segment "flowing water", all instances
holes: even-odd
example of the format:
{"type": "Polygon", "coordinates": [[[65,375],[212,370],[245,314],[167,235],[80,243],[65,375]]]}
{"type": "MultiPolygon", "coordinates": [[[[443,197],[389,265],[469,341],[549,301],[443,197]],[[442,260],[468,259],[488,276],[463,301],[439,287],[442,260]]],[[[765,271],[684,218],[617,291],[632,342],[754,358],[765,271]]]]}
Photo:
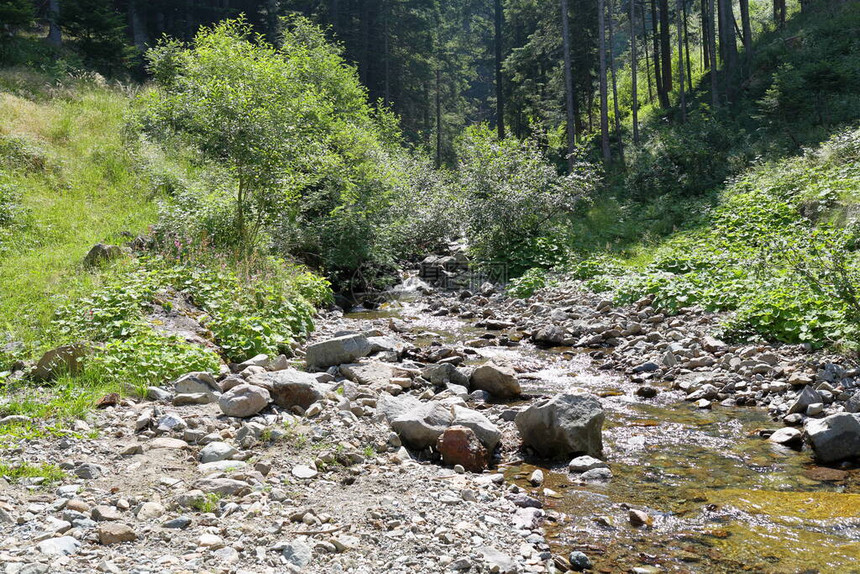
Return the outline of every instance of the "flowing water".
{"type": "MultiPolygon", "coordinates": [[[[601,396],[606,412],[603,451],[615,478],[607,483],[578,484],[563,466],[534,466],[540,462],[509,458],[499,466],[510,479],[543,500],[545,509],[561,514],[560,520],[546,522],[545,529],[554,552],[564,555],[575,549],[588,554],[598,572],[665,572],[860,573],[860,471],[815,466],[810,453],[778,446],[759,437],[758,430],[779,428],[763,410],[741,407],[701,410],[682,400],[684,396],[665,387],[655,399],[644,400],[633,395],[636,385],[623,376],[598,373],[591,368],[590,357],[574,350],[541,350],[526,344],[516,347],[491,347],[480,349],[479,360],[498,355],[526,368],[530,373],[521,381],[525,394],[550,396],[569,388],[582,388],[601,396]],[[653,518],[653,525],[635,528],[628,521],[628,506],[645,511],[653,518]],[[547,480],[540,490],[527,485],[527,477],[538,467],[543,468],[547,480]],[[544,487],[556,492],[546,496],[544,487]]],[[[486,333],[466,321],[428,316],[409,306],[353,316],[362,319],[398,317],[409,322],[420,346],[432,341],[461,342],[486,333]]]]}

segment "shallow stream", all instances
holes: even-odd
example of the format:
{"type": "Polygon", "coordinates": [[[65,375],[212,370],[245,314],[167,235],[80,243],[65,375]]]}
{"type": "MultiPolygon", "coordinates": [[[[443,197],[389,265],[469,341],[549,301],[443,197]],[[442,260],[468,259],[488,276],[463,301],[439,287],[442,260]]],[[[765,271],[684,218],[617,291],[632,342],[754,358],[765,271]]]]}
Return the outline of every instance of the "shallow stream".
{"type": "MultiPolygon", "coordinates": [[[[524,461],[514,453],[501,463],[499,469],[525,489],[542,500],[545,508],[562,514],[561,520],[546,522],[545,529],[554,552],[565,556],[574,549],[584,551],[599,572],[665,572],[860,573],[860,472],[815,466],[810,451],[795,451],[763,440],[756,431],[781,427],[759,408],[714,406],[713,410],[699,410],[665,385],[654,399],[643,399],[633,395],[637,385],[623,376],[595,371],[588,355],[569,349],[540,350],[526,343],[516,347],[484,347],[474,362],[499,355],[529,371],[521,381],[525,394],[548,396],[576,386],[601,396],[605,408],[604,455],[615,477],[607,483],[577,483],[564,466],[549,466],[538,461],[524,461]],[[628,506],[645,511],[653,520],[653,525],[635,528],[628,521],[628,506]],[[538,467],[543,469],[547,480],[541,488],[530,487],[526,478],[538,467]],[[558,494],[546,495],[545,487],[558,494]]],[[[421,346],[433,340],[449,343],[462,342],[487,333],[470,322],[444,317],[433,317],[409,305],[350,316],[357,319],[378,319],[396,317],[407,321],[421,346]]]]}

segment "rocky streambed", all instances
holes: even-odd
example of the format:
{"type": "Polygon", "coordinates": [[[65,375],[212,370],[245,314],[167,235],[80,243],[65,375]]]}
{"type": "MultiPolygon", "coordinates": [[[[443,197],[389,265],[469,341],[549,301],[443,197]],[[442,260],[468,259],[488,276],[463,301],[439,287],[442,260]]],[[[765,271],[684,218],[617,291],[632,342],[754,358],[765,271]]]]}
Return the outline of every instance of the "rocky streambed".
{"type": "Polygon", "coordinates": [[[856,370],[841,357],[816,355],[801,347],[730,346],[713,337],[719,318],[691,308],[666,318],[645,301],[620,309],[571,283],[519,302],[493,293],[433,293],[368,312],[325,312],[311,341],[296,359],[260,357],[211,377],[194,373],[150,393],[150,400],[110,402],[65,433],[54,430],[35,440],[3,439],[3,460],[58,463],[67,473],[59,483],[46,485],[42,478],[23,479],[0,489],[0,561],[8,574],[47,572],[548,572],[574,570],[609,572],[851,572],[860,569],[860,480],[849,412],[860,410],[856,370]],[[570,430],[562,435],[539,425],[550,417],[570,430]],[[570,396],[549,415],[533,414],[570,396]]]}

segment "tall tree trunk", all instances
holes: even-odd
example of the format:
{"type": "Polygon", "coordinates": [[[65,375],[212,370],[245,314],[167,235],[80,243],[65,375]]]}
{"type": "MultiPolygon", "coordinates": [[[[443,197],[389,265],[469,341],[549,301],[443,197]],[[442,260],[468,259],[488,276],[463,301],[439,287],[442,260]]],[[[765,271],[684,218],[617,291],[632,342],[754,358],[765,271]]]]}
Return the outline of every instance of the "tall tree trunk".
{"type": "Polygon", "coordinates": [[[734,18],[732,7],[732,0],[717,0],[722,7],[721,14],[720,30],[721,44],[725,41],[724,51],[725,59],[724,72],[724,76],[726,95],[727,100],[731,102],[734,97],[734,78],[737,68],[737,61],[738,57],[734,18]]]}
{"type": "Polygon", "coordinates": [[[631,70],[631,86],[632,106],[631,105],[633,141],[635,145],[639,143],[638,114],[638,97],[637,74],[637,54],[635,22],[635,4],[634,0],[629,0],[630,6],[630,12],[629,16],[630,24],[630,32],[631,70]]]}
{"type": "Polygon", "coordinates": [[[708,16],[707,20],[708,38],[708,51],[711,65],[709,70],[711,87],[711,92],[712,106],[715,110],[719,102],[717,75],[716,38],[715,21],[715,0],[708,0],[708,16]]]}
{"type": "Polygon", "coordinates": [[[60,8],[60,0],[49,0],[48,9],[49,33],[47,39],[52,46],[59,47],[62,43],[62,33],[58,24],[60,8]]]}
{"type": "Polygon", "coordinates": [[[613,36],[614,0],[609,0],[608,8],[609,12],[607,21],[609,50],[609,64],[611,75],[613,99],[614,117],[614,122],[620,159],[623,165],[624,159],[624,153],[620,122],[620,114],[618,102],[617,86],[613,48],[614,47],[613,36]]]}
{"type": "Polygon", "coordinates": [[[780,29],[784,28],[786,20],[786,4],[785,0],[773,0],[773,13],[774,21],[780,29]]]}
{"type": "Polygon", "coordinates": [[[338,0],[330,0],[328,12],[329,12],[329,18],[330,24],[334,33],[337,34],[339,33],[339,4],[338,0]]]}
{"type": "Polygon", "coordinates": [[[649,104],[653,105],[654,101],[652,80],[650,71],[651,67],[649,55],[648,38],[645,20],[645,11],[644,0],[640,6],[643,50],[645,58],[645,70],[648,87],[649,104]]]}
{"type": "Polygon", "coordinates": [[[387,107],[391,105],[390,83],[390,42],[389,19],[389,10],[390,4],[388,0],[384,0],[382,8],[383,12],[384,55],[384,103],[387,107]]]}
{"type": "Polygon", "coordinates": [[[742,24],[743,44],[746,57],[749,58],[752,53],[752,39],[751,24],[749,10],[749,0],[739,0],[739,5],[741,16],[742,24]]]}
{"type": "Polygon", "coordinates": [[[702,39],[702,55],[703,69],[711,70],[710,52],[709,48],[710,44],[710,31],[708,22],[709,18],[708,13],[708,0],[701,0],[700,15],[702,39]]]}
{"type": "Polygon", "coordinates": [[[655,76],[655,84],[659,102],[662,108],[669,108],[668,96],[663,83],[663,76],[661,68],[661,61],[659,47],[658,16],[656,5],[656,0],[650,0],[651,8],[652,37],[653,49],[653,56],[655,76]]]}
{"type": "Polygon", "coordinates": [[[609,142],[607,78],[606,55],[605,22],[605,11],[604,0],[598,0],[599,73],[600,109],[600,119],[602,150],[603,161],[608,164],[611,160],[611,154],[609,142]]]}
{"type": "Polygon", "coordinates": [[[436,84],[435,105],[436,127],[436,150],[435,161],[437,169],[441,168],[442,162],[442,128],[441,105],[441,71],[437,66],[436,73],[436,84]]]}
{"type": "MultiPolygon", "coordinates": [[[[692,83],[692,77],[689,42],[688,25],[688,16],[686,6],[686,0],[682,0],[681,3],[683,18],[683,28],[684,48],[686,68],[686,75],[688,90],[691,95],[693,90],[692,83]]],[[[680,61],[678,65],[682,65],[680,61]]]]}
{"type": "Polygon", "coordinates": [[[495,57],[496,118],[498,137],[503,140],[505,136],[504,103],[504,97],[502,72],[503,38],[502,32],[503,28],[503,12],[501,0],[494,0],[494,21],[495,35],[494,39],[495,57]]]}
{"type": "Polygon", "coordinates": [[[679,102],[681,117],[681,122],[686,122],[686,100],[684,59],[683,24],[682,20],[683,16],[682,5],[683,0],[676,0],[677,23],[678,35],[678,50],[679,60],[678,64],[679,78],[679,102]]]}
{"type": "Polygon", "coordinates": [[[660,34],[661,56],[661,66],[663,77],[663,88],[668,100],[668,94],[672,92],[673,88],[672,63],[671,60],[672,54],[670,32],[670,17],[668,0],[659,0],[660,16],[660,34]]]}
{"type": "Polygon", "coordinates": [[[574,155],[576,143],[576,118],[574,106],[574,88],[572,70],[569,24],[568,0],[560,0],[563,48],[565,91],[567,144],[568,160],[568,166],[572,171],[574,164],[574,155]]]}
{"type": "Polygon", "coordinates": [[[130,0],[128,8],[129,16],[129,25],[131,29],[133,41],[134,45],[141,54],[145,51],[148,40],[145,26],[141,16],[138,4],[140,0],[130,0]]]}

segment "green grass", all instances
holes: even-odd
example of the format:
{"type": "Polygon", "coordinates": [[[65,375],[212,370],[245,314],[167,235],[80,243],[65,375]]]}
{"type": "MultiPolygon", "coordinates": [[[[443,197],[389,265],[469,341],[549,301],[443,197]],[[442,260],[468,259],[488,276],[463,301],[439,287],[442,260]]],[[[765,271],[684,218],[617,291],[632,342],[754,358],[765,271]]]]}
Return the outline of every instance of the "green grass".
{"type": "Polygon", "coordinates": [[[52,464],[44,463],[38,465],[25,462],[16,464],[0,461],[0,476],[5,477],[12,482],[18,482],[23,479],[36,478],[40,478],[44,479],[42,483],[44,485],[62,481],[66,475],[58,466],[52,464]]]}
{"type": "Polygon", "coordinates": [[[33,353],[60,341],[46,339],[49,324],[57,307],[94,289],[114,270],[92,272],[82,266],[81,261],[91,246],[98,242],[119,242],[122,232],[141,233],[157,219],[156,207],[146,181],[135,168],[135,158],[122,141],[122,128],[131,100],[121,88],[109,88],[88,80],[68,80],[65,86],[51,87],[46,76],[40,88],[35,74],[19,70],[1,70],[0,87],[26,86],[26,98],[0,90],[0,140],[24,141],[44,157],[44,167],[37,169],[19,165],[0,165],[7,183],[17,190],[24,213],[2,250],[0,263],[0,335],[5,331],[8,339],[23,342],[33,353]]]}

